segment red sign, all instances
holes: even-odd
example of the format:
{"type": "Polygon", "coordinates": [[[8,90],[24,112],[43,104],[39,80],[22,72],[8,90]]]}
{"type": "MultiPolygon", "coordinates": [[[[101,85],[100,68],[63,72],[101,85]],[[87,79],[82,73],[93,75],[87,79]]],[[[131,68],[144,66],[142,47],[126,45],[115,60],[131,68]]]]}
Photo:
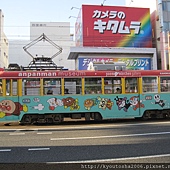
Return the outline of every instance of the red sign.
{"type": "Polygon", "coordinates": [[[136,8],[128,7],[106,6],[86,5],[82,5],[82,12],[83,34],[83,46],[109,47],[152,47],[152,35],[150,19],[150,13],[149,8],[136,8]]]}

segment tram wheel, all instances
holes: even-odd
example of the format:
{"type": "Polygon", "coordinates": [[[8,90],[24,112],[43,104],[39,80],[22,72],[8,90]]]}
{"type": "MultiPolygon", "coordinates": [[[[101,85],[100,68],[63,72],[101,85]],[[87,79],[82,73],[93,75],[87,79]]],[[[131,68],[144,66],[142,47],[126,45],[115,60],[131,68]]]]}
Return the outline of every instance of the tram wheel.
{"type": "Polygon", "coordinates": [[[46,118],[45,121],[47,124],[52,124],[53,123],[53,119],[51,118],[46,118]]]}
{"type": "Polygon", "coordinates": [[[100,113],[95,113],[94,118],[95,121],[101,121],[102,119],[102,117],[100,113]]]}
{"type": "Polygon", "coordinates": [[[60,114],[56,114],[55,116],[54,114],[53,121],[56,125],[57,124],[62,122],[63,120],[63,116],[60,114]]]}
{"type": "Polygon", "coordinates": [[[25,124],[31,124],[31,116],[29,115],[24,115],[23,122],[25,124]]]}
{"type": "Polygon", "coordinates": [[[169,119],[170,117],[170,115],[169,111],[165,111],[167,112],[163,112],[163,118],[165,119],[169,119]]]}
{"type": "Polygon", "coordinates": [[[144,113],[142,117],[142,120],[148,120],[150,117],[149,111],[147,111],[145,112],[144,113]]]}
{"type": "Polygon", "coordinates": [[[85,121],[90,121],[90,113],[85,113],[85,121]]]}

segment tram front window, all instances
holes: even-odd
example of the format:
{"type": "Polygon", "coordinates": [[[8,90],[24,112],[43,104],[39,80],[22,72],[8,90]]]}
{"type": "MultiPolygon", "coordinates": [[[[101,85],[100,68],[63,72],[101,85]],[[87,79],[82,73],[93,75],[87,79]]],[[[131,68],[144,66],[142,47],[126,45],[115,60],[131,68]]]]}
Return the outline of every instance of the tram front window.
{"type": "Polygon", "coordinates": [[[23,89],[22,93],[24,94],[22,95],[40,95],[40,79],[38,78],[33,79],[29,78],[27,79],[23,79],[22,83],[23,89]]]}
{"type": "Polygon", "coordinates": [[[17,81],[16,79],[7,79],[6,82],[6,95],[14,96],[12,95],[16,96],[18,92],[17,87],[18,86],[17,81]]]}

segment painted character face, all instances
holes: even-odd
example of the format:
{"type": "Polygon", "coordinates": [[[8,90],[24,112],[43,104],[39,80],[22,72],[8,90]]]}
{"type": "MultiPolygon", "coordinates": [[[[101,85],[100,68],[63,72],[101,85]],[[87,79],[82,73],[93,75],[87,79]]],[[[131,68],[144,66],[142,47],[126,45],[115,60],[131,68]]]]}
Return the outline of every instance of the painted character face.
{"type": "Polygon", "coordinates": [[[9,100],[4,100],[0,102],[0,111],[8,114],[11,114],[15,111],[16,107],[15,103],[13,101],[9,100]]]}
{"type": "Polygon", "coordinates": [[[107,99],[102,98],[99,104],[99,108],[106,109],[107,101],[107,99]]]}
{"type": "Polygon", "coordinates": [[[47,101],[49,104],[49,108],[50,110],[54,110],[56,106],[55,99],[56,98],[52,98],[47,101]]]}
{"type": "Polygon", "coordinates": [[[51,98],[48,100],[47,101],[49,104],[49,108],[50,110],[54,110],[57,106],[63,106],[63,104],[62,100],[55,98],[51,98]]]}
{"type": "Polygon", "coordinates": [[[130,104],[134,106],[138,104],[138,97],[131,97],[130,100],[130,104]]]}
{"type": "Polygon", "coordinates": [[[90,99],[86,99],[84,102],[84,106],[87,108],[92,107],[94,105],[94,101],[90,99]]]}
{"type": "Polygon", "coordinates": [[[160,101],[160,97],[157,93],[154,97],[155,101],[158,102],[160,101]]]}
{"type": "Polygon", "coordinates": [[[64,106],[65,106],[69,107],[73,105],[74,102],[75,104],[75,99],[71,98],[73,97],[70,97],[62,99],[64,106]]]}

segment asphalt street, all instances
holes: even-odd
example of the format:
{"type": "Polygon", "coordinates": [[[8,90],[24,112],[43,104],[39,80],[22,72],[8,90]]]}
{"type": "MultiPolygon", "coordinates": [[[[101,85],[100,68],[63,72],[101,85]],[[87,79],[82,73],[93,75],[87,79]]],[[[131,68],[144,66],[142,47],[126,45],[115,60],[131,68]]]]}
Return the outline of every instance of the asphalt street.
{"type": "Polygon", "coordinates": [[[94,124],[72,124],[57,126],[19,126],[8,127],[0,126],[0,163],[44,163],[49,164],[68,163],[141,163],[170,163],[170,122],[168,121],[148,121],[144,122],[136,121],[125,121],[123,122],[114,122],[94,124]]]}

